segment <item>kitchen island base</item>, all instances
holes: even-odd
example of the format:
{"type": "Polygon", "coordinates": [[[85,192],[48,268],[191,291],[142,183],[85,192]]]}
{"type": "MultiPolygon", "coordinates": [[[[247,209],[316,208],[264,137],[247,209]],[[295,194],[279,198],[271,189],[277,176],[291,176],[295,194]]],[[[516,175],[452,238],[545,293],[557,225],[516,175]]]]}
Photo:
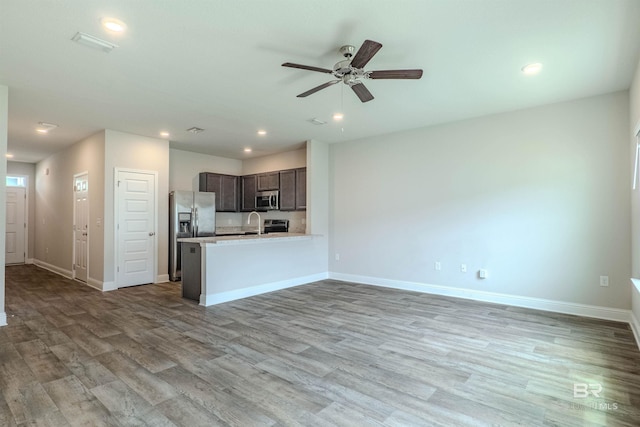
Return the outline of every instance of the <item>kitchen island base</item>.
{"type": "Polygon", "coordinates": [[[180,244],[181,248],[182,272],[182,297],[200,302],[202,284],[201,265],[201,248],[199,243],[188,243],[184,242],[180,244]]]}
{"type": "MultiPolygon", "coordinates": [[[[323,241],[324,237],[293,233],[280,233],[273,235],[181,239],[184,248],[189,248],[193,245],[199,246],[200,254],[200,265],[190,264],[190,269],[183,263],[183,287],[191,288],[198,280],[184,282],[186,274],[200,275],[199,298],[200,305],[208,306],[322,280],[328,277],[326,265],[323,265],[321,255],[326,247],[323,241]]],[[[191,249],[183,249],[189,251],[185,256],[196,257],[197,253],[191,253],[191,249]]]]}

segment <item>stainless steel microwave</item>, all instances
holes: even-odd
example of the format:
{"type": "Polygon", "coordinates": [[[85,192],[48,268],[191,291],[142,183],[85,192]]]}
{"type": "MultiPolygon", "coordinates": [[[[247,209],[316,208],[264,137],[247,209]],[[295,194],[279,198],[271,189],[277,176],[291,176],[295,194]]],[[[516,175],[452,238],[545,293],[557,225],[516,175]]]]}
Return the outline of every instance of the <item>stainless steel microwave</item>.
{"type": "Polygon", "coordinates": [[[260,211],[269,210],[279,210],[279,191],[265,191],[261,192],[256,192],[256,210],[262,210],[260,211]]]}

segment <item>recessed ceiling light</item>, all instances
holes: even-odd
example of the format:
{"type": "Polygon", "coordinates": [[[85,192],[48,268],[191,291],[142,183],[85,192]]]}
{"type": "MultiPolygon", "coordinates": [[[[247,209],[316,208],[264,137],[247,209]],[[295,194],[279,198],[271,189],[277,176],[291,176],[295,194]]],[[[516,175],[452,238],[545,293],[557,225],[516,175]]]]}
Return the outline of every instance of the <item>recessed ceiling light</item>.
{"type": "Polygon", "coordinates": [[[540,72],[542,68],[542,64],[540,63],[532,63],[526,65],[521,68],[521,71],[526,75],[534,75],[540,72]]]}
{"type": "Polygon", "coordinates": [[[118,47],[117,45],[82,32],[77,32],[72,38],[71,40],[83,45],[104,51],[104,52],[108,53],[115,48],[118,47]]]}
{"type": "Polygon", "coordinates": [[[13,158],[14,156],[13,154],[7,153],[6,154],[6,158],[13,158]]]}
{"type": "Polygon", "coordinates": [[[267,134],[266,130],[259,130],[258,129],[257,134],[263,136],[267,134]]]}
{"type": "Polygon", "coordinates": [[[198,134],[204,132],[204,129],[196,127],[192,127],[192,128],[187,129],[187,131],[194,134],[198,134]]]}
{"type": "Polygon", "coordinates": [[[101,21],[103,27],[110,31],[116,32],[121,33],[119,32],[124,32],[126,28],[126,24],[123,22],[117,19],[113,18],[103,18],[101,21]]]}
{"type": "Polygon", "coordinates": [[[169,137],[170,135],[170,133],[166,131],[161,131],[160,134],[161,137],[169,137]]]}
{"type": "Polygon", "coordinates": [[[252,149],[248,147],[246,148],[244,148],[244,152],[247,153],[253,152],[252,151],[252,149]]]}
{"type": "Polygon", "coordinates": [[[338,112],[333,114],[333,119],[337,121],[339,121],[343,119],[344,117],[343,113],[338,112]]]}

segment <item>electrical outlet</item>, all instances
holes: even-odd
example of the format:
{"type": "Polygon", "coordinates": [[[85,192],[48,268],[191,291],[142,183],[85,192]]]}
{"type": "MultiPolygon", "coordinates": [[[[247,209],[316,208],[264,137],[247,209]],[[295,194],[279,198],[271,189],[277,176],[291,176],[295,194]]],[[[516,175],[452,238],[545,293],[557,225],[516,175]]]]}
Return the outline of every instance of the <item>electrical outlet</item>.
{"type": "Polygon", "coordinates": [[[466,273],[467,271],[467,265],[465,264],[461,264],[460,269],[460,270],[462,273],[466,273]]]}
{"type": "Polygon", "coordinates": [[[600,286],[603,287],[608,287],[609,285],[609,277],[607,276],[600,276],[600,286]]]}
{"type": "Polygon", "coordinates": [[[481,279],[486,279],[488,277],[488,273],[486,269],[480,269],[478,273],[478,277],[481,279]]]}
{"type": "Polygon", "coordinates": [[[335,260],[338,261],[340,260],[340,255],[341,254],[337,253],[335,255],[335,260]]]}
{"type": "Polygon", "coordinates": [[[437,261],[436,261],[434,265],[434,269],[438,271],[442,270],[441,269],[441,262],[437,261]]]}

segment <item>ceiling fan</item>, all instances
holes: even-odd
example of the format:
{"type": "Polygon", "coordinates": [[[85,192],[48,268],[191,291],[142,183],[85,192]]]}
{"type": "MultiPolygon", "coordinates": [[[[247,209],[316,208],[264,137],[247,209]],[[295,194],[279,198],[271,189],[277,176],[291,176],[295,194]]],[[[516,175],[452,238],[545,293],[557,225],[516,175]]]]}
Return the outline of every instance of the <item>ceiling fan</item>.
{"type": "Polygon", "coordinates": [[[285,62],[282,66],[324,73],[331,74],[338,80],[333,80],[313,88],[296,96],[298,97],[305,97],[342,81],[345,84],[349,86],[363,103],[375,98],[360,80],[365,79],[420,79],[424,71],[420,69],[398,70],[366,71],[363,69],[372,58],[381,48],[383,44],[370,40],[365,40],[361,47],[354,55],[355,47],[351,45],[342,46],[339,51],[346,59],[338,62],[334,65],[333,70],[317,67],[285,62]]]}

